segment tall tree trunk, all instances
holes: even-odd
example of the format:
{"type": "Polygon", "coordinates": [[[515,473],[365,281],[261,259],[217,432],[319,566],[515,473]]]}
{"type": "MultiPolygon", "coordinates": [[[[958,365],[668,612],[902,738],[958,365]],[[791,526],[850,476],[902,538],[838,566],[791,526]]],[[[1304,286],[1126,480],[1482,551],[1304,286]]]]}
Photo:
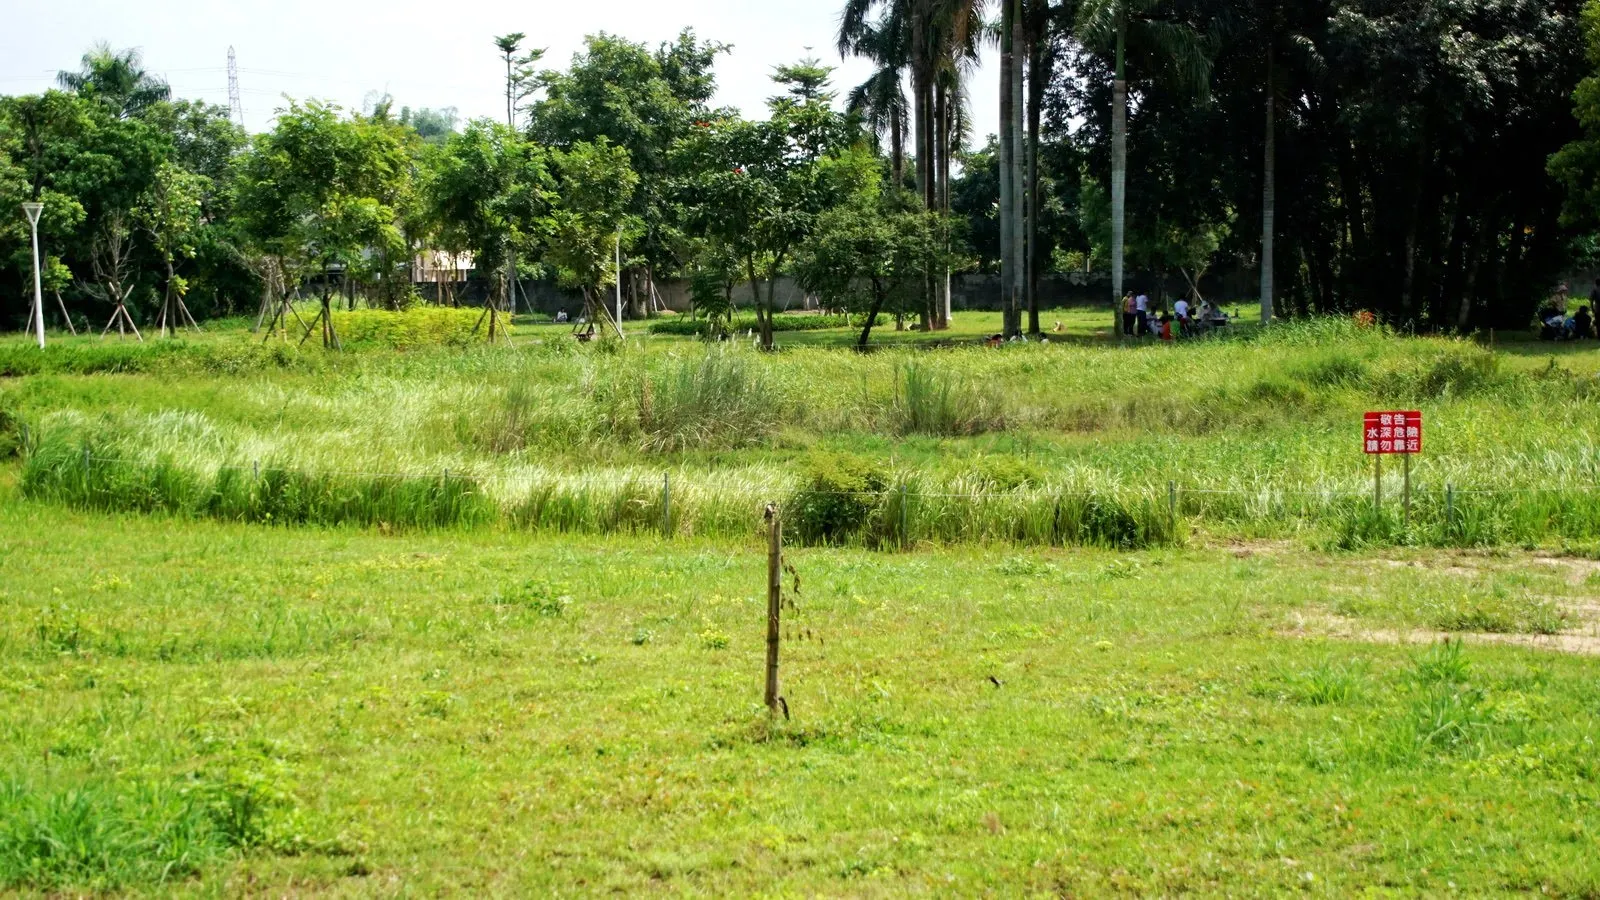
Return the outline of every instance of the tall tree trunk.
{"type": "Polygon", "coordinates": [[[857,343],[857,349],[864,352],[869,346],[870,337],[878,316],[884,307],[887,294],[886,288],[877,278],[871,280],[873,291],[873,299],[862,330],[857,343]]]}
{"type": "Polygon", "coordinates": [[[1026,254],[1028,330],[1031,335],[1041,335],[1039,286],[1043,269],[1043,260],[1040,256],[1042,224],[1042,191],[1039,178],[1043,99],[1050,66],[1050,60],[1042,34],[1030,32],[1028,46],[1027,121],[1027,223],[1026,254]]]}
{"type": "Polygon", "coordinates": [[[1124,26],[1119,16],[1117,40],[1115,81],[1113,87],[1112,134],[1112,242],[1111,255],[1114,316],[1113,333],[1125,337],[1120,324],[1122,310],[1121,303],[1124,292],[1125,239],[1126,225],[1127,127],[1127,95],[1125,37],[1124,26]]]}
{"type": "Polygon", "coordinates": [[[1011,180],[1013,217],[1013,254],[1016,270],[1008,305],[1007,337],[1016,337],[1022,334],[1023,324],[1024,290],[1027,282],[1023,216],[1026,184],[1025,172],[1026,150],[1024,136],[1024,58],[1018,54],[1026,54],[1026,39],[1024,33],[1023,0],[1006,0],[1011,8],[1012,69],[1012,102],[1008,124],[1013,150],[1011,161],[1012,173],[1011,180]]]}
{"type": "Polygon", "coordinates": [[[892,118],[891,127],[891,149],[892,171],[894,189],[898,191],[904,189],[905,175],[905,145],[904,124],[898,111],[892,118]]]}
{"type": "MultiPolygon", "coordinates": [[[[912,30],[911,53],[912,58],[915,128],[917,193],[925,209],[935,209],[932,194],[933,171],[932,102],[932,60],[928,37],[930,5],[929,0],[912,0],[911,26],[912,30]]],[[[930,260],[923,273],[923,329],[930,330],[934,327],[936,316],[933,282],[933,268],[930,260]]]]}
{"type": "Polygon", "coordinates": [[[1013,164],[1017,151],[1012,125],[1018,101],[1013,75],[1017,67],[1015,55],[1015,8],[1012,0],[1002,0],[1000,84],[999,177],[1000,184],[1001,302],[1003,313],[1002,333],[1008,338],[1014,336],[1013,319],[1016,288],[1020,281],[1019,263],[1020,259],[1017,244],[1019,211],[1016,207],[1017,192],[1013,180],[1016,174],[1013,164]]]}
{"type": "Polygon", "coordinates": [[[774,321],[776,283],[783,263],[783,255],[779,254],[774,260],[767,281],[767,292],[764,312],[759,315],[761,347],[763,351],[772,352],[775,348],[774,321]]]}
{"type": "Polygon", "coordinates": [[[1467,226],[1473,232],[1465,250],[1465,270],[1463,288],[1460,295],[1455,324],[1457,330],[1463,333],[1467,332],[1472,323],[1474,307],[1477,297],[1480,267],[1484,255],[1482,251],[1483,238],[1487,235],[1492,217],[1487,217],[1474,229],[1469,219],[1467,226]]]}
{"type": "Polygon", "coordinates": [[[1415,328],[1419,318],[1417,298],[1419,242],[1425,184],[1432,167],[1426,126],[1424,127],[1418,149],[1414,172],[1411,181],[1404,232],[1401,288],[1398,307],[1401,316],[1415,328]]]}
{"type": "Polygon", "coordinates": [[[1270,325],[1274,317],[1275,291],[1276,123],[1274,55],[1270,47],[1267,52],[1266,105],[1266,122],[1263,173],[1263,227],[1260,275],[1260,313],[1262,325],[1270,325]]]}
{"type": "MultiPolygon", "coordinates": [[[[950,181],[955,99],[949,89],[941,90],[941,112],[939,132],[937,210],[944,216],[950,213],[950,181]]],[[[942,263],[939,267],[938,277],[939,303],[939,326],[942,331],[950,328],[952,315],[951,292],[951,273],[948,263],[942,263]]],[[[948,242],[946,238],[944,249],[948,258],[948,242]]]]}

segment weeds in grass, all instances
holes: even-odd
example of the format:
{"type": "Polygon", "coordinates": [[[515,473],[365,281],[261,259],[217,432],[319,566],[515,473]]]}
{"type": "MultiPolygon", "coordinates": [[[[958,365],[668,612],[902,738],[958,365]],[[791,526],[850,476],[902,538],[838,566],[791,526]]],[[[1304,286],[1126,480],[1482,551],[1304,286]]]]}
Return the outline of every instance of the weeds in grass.
{"type": "Polygon", "coordinates": [[[1561,633],[1567,626],[1567,616],[1556,602],[1547,599],[1511,593],[1502,589],[1441,597],[1428,604],[1429,625],[1442,631],[1470,633],[1551,635],[1561,633]]]}
{"type": "Polygon", "coordinates": [[[543,617],[560,617],[573,605],[573,599],[564,586],[551,584],[538,580],[530,580],[494,595],[491,602],[499,606],[527,609],[543,617]]]}
{"type": "Polygon", "coordinates": [[[289,855],[312,851],[342,853],[336,842],[313,838],[278,767],[257,758],[174,786],[146,781],[90,781],[63,788],[31,785],[13,780],[0,781],[0,888],[86,888],[98,891],[118,891],[137,886],[158,886],[188,878],[232,850],[260,850],[289,855]]]}
{"type": "Polygon", "coordinates": [[[137,885],[161,885],[192,876],[227,850],[227,841],[218,833],[205,808],[176,789],[145,783],[88,782],[57,790],[8,780],[0,783],[0,887],[52,889],[72,887],[111,892],[137,885]]]}
{"type": "Polygon", "coordinates": [[[1300,702],[1311,706],[1344,705],[1354,702],[1360,696],[1360,687],[1365,673],[1355,665],[1336,663],[1331,660],[1325,660],[1314,668],[1299,674],[1291,680],[1293,696],[1300,702]]]}
{"type": "Polygon", "coordinates": [[[1461,684],[1467,682],[1471,669],[1470,663],[1464,652],[1463,644],[1459,639],[1443,641],[1431,647],[1414,659],[1411,675],[1415,683],[1422,686],[1461,684]]]}
{"type": "Polygon", "coordinates": [[[1291,376],[1314,389],[1357,388],[1363,387],[1369,373],[1369,366],[1366,361],[1343,349],[1333,349],[1320,352],[1290,369],[1291,376]]]}
{"type": "MultiPolygon", "coordinates": [[[[1580,406],[1600,394],[1593,379],[1561,368],[1527,373],[1463,342],[1401,339],[1332,319],[1184,347],[1182,354],[1062,346],[1002,352],[840,354],[802,347],[768,358],[730,347],[576,347],[574,342],[340,356],[308,351],[281,364],[266,357],[291,351],[219,339],[156,350],[105,350],[136,371],[207,374],[287,368],[248,389],[202,377],[191,383],[38,378],[3,404],[28,418],[34,452],[24,468],[24,491],[88,508],[208,516],[249,522],[358,524],[387,529],[470,527],[494,522],[538,530],[747,536],[765,502],[805,502],[801,457],[815,443],[878,461],[885,487],[828,541],[879,546],[966,542],[1138,547],[1180,542],[1190,528],[1248,539],[1305,536],[1317,546],[1346,550],[1393,546],[1499,546],[1600,539],[1600,493],[1546,488],[1549,483],[1592,484],[1600,474],[1599,438],[1580,406]],[[1348,437],[1348,421],[1379,401],[1415,400],[1448,421],[1419,469],[1409,528],[1398,511],[1398,476],[1386,479],[1386,511],[1375,514],[1348,437]],[[85,446],[116,463],[77,479],[70,469],[85,446]],[[1128,385],[1193,385],[1195,390],[1128,391],[1128,385]],[[1167,507],[1167,481],[1179,486],[1176,508],[1167,507]],[[406,472],[403,478],[337,472],[406,472]],[[1445,480],[1463,488],[1446,501],[1445,480]]],[[[99,345],[67,344],[61,350],[93,355],[99,345]]]]}

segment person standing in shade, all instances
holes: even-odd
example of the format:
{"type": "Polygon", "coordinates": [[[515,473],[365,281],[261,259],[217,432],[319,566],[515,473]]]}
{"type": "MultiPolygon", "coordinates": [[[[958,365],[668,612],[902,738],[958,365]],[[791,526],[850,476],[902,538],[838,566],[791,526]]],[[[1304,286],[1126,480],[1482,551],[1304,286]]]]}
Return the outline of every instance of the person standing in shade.
{"type": "Polygon", "coordinates": [[[1128,292],[1122,300],[1122,312],[1123,334],[1127,336],[1134,336],[1137,317],[1137,310],[1135,298],[1133,292],[1128,292]]]}
{"type": "Polygon", "coordinates": [[[1135,299],[1137,326],[1137,332],[1140,337],[1152,332],[1149,315],[1150,299],[1145,293],[1140,292],[1135,299]]]}

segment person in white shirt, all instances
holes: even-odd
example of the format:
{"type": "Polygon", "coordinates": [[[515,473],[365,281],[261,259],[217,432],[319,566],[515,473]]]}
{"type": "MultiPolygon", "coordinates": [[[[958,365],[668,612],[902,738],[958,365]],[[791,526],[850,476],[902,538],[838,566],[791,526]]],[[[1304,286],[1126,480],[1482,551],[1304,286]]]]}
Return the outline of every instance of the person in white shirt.
{"type": "Polygon", "coordinates": [[[1180,321],[1187,322],[1189,315],[1190,306],[1186,298],[1179,298],[1174,305],[1174,312],[1176,316],[1180,321]]]}
{"type": "Polygon", "coordinates": [[[1137,295],[1135,303],[1138,322],[1138,332],[1140,336],[1151,333],[1149,314],[1149,297],[1142,292],[1137,295]]]}

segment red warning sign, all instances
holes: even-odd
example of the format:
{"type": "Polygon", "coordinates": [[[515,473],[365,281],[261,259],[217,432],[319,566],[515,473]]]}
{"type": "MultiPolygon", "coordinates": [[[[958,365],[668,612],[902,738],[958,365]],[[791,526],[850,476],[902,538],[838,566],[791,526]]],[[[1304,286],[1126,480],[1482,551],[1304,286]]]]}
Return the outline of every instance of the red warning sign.
{"type": "Polygon", "coordinates": [[[1422,453],[1423,441],[1423,415],[1417,411],[1394,411],[1390,412],[1369,412],[1364,415],[1363,436],[1364,452],[1369,455],[1413,455],[1422,453]]]}

